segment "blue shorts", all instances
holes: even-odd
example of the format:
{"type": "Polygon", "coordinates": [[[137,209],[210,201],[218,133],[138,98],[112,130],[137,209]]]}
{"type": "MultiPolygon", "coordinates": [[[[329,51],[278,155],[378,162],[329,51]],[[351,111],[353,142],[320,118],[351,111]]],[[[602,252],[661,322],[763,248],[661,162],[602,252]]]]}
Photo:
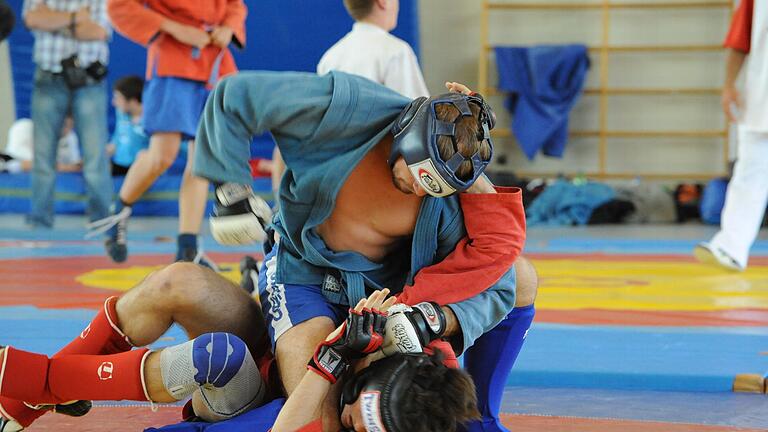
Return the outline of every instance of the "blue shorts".
{"type": "Polygon", "coordinates": [[[159,132],[180,132],[183,139],[194,139],[201,116],[210,90],[206,89],[206,82],[196,81],[171,77],[154,77],[145,84],[142,96],[143,108],[143,125],[147,136],[159,132]]]}
{"type": "Polygon", "coordinates": [[[281,335],[294,326],[315,317],[324,316],[330,318],[337,326],[348,316],[348,307],[331,303],[323,296],[320,285],[277,284],[275,280],[275,270],[277,263],[277,251],[279,247],[278,242],[265,258],[259,274],[259,298],[274,352],[276,342],[281,335]]]}

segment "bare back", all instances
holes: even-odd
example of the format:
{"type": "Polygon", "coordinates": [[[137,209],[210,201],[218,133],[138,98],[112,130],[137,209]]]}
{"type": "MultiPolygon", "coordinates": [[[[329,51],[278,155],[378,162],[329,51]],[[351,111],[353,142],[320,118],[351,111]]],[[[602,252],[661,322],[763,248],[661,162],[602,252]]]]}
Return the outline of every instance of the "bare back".
{"type": "Polygon", "coordinates": [[[422,198],[412,194],[405,194],[394,186],[392,179],[392,173],[387,161],[389,144],[392,136],[388,136],[374,147],[355,168],[342,186],[337,197],[334,209],[328,219],[318,226],[317,231],[330,249],[337,252],[346,251],[355,251],[374,261],[380,261],[404,239],[413,233],[422,198]]]}

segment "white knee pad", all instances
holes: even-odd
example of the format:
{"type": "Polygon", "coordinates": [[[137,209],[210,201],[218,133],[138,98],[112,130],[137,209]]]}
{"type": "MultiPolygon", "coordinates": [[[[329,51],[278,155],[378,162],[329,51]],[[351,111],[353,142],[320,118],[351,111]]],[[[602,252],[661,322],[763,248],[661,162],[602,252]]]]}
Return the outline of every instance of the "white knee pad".
{"type": "Polygon", "coordinates": [[[201,389],[201,400],[207,409],[218,419],[232,417],[263,403],[266,390],[258,369],[245,343],[236,336],[226,333],[209,333],[180,345],[164,349],[161,353],[160,361],[163,383],[168,393],[178,400],[184,399],[192,394],[196,389],[201,389]]]}

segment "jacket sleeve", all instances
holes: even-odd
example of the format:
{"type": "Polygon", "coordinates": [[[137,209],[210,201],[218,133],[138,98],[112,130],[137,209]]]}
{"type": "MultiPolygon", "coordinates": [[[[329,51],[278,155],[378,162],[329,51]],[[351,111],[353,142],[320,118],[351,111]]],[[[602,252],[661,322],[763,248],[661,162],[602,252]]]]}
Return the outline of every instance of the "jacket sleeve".
{"type": "Polygon", "coordinates": [[[522,251],[525,241],[525,215],[522,203],[522,191],[518,188],[497,188],[498,194],[459,194],[467,236],[458,243],[453,251],[440,262],[422,269],[415,275],[413,286],[406,286],[398,298],[401,303],[414,304],[423,301],[434,301],[443,305],[459,302],[475,296],[491,287],[508,271],[522,251]]]}
{"type": "MultiPolygon", "coordinates": [[[[196,139],[196,150],[193,170],[195,174],[213,181],[222,182],[251,183],[251,176],[248,161],[250,157],[250,143],[253,136],[269,132],[275,137],[286,159],[291,153],[291,143],[308,143],[319,128],[331,102],[334,92],[334,75],[320,76],[308,73],[264,72],[243,72],[221,80],[209,97],[199,123],[196,139]]],[[[338,127],[345,127],[340,121],[338,127]]]]}
{"type": "Polygon", "coordinates": [[[228,0],[226,8],[226,14],[221,24],[226,26],[233,30],[234,43],[240,48],[244,48],[246,41],[245,21],[247,14],[247,8],[243,1],[244,0],[228,0]]]}
{"type": "Polygon", "coordinates": [[[723,46],[745,53],[749,53],[751,48],[751,37],[753,17],[754,0],[742,0],[739,5],[733,16],[730,28],[727,36],[723,46]]]}
{"type": "Polygon", "coordinates": [[[121,34],[132,41],[145,46],[160,32],[161,25],[166,18],[160,14],[144,6],[143,1],[139,0],[108,0],[107,5],[107,12],[114,28],[121,34]]]}
{"type": "Polygon", "coordinates": [[[457,320],[461,327],[461,333],[453,336],[449,340],[458,356],[473,345],[478,338],[498,325],[514,308],[516,299],[516,276],[515,267],[510,267],[499,280],[488,289],[475,296],[463,301],[448,305],[455,315],[457,320]]]}

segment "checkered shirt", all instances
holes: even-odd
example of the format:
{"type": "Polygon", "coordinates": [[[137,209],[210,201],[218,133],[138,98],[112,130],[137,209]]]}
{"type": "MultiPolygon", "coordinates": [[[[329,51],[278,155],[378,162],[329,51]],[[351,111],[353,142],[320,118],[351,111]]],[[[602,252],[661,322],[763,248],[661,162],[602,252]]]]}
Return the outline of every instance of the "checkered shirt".
{"type": "MultiPolygon", "coordinates": [[[[76,53],[82,67],[86,67],[97,60],[101,61],[104,65],[108,64],[109,47],[106,41],[79,41],[61,31],[33,31],[35,39],[33,60],[40,69],[55,73],[61,72],[61,61],[76,53]]],[[[74,12],[85,6],[89,7],[91,18],[105,29],[111,37],[111,29],[106,10],[106,0],[24,0],[23,15],[37,6],[44,3],[51,9],[58,11],[74,12]]]]}

